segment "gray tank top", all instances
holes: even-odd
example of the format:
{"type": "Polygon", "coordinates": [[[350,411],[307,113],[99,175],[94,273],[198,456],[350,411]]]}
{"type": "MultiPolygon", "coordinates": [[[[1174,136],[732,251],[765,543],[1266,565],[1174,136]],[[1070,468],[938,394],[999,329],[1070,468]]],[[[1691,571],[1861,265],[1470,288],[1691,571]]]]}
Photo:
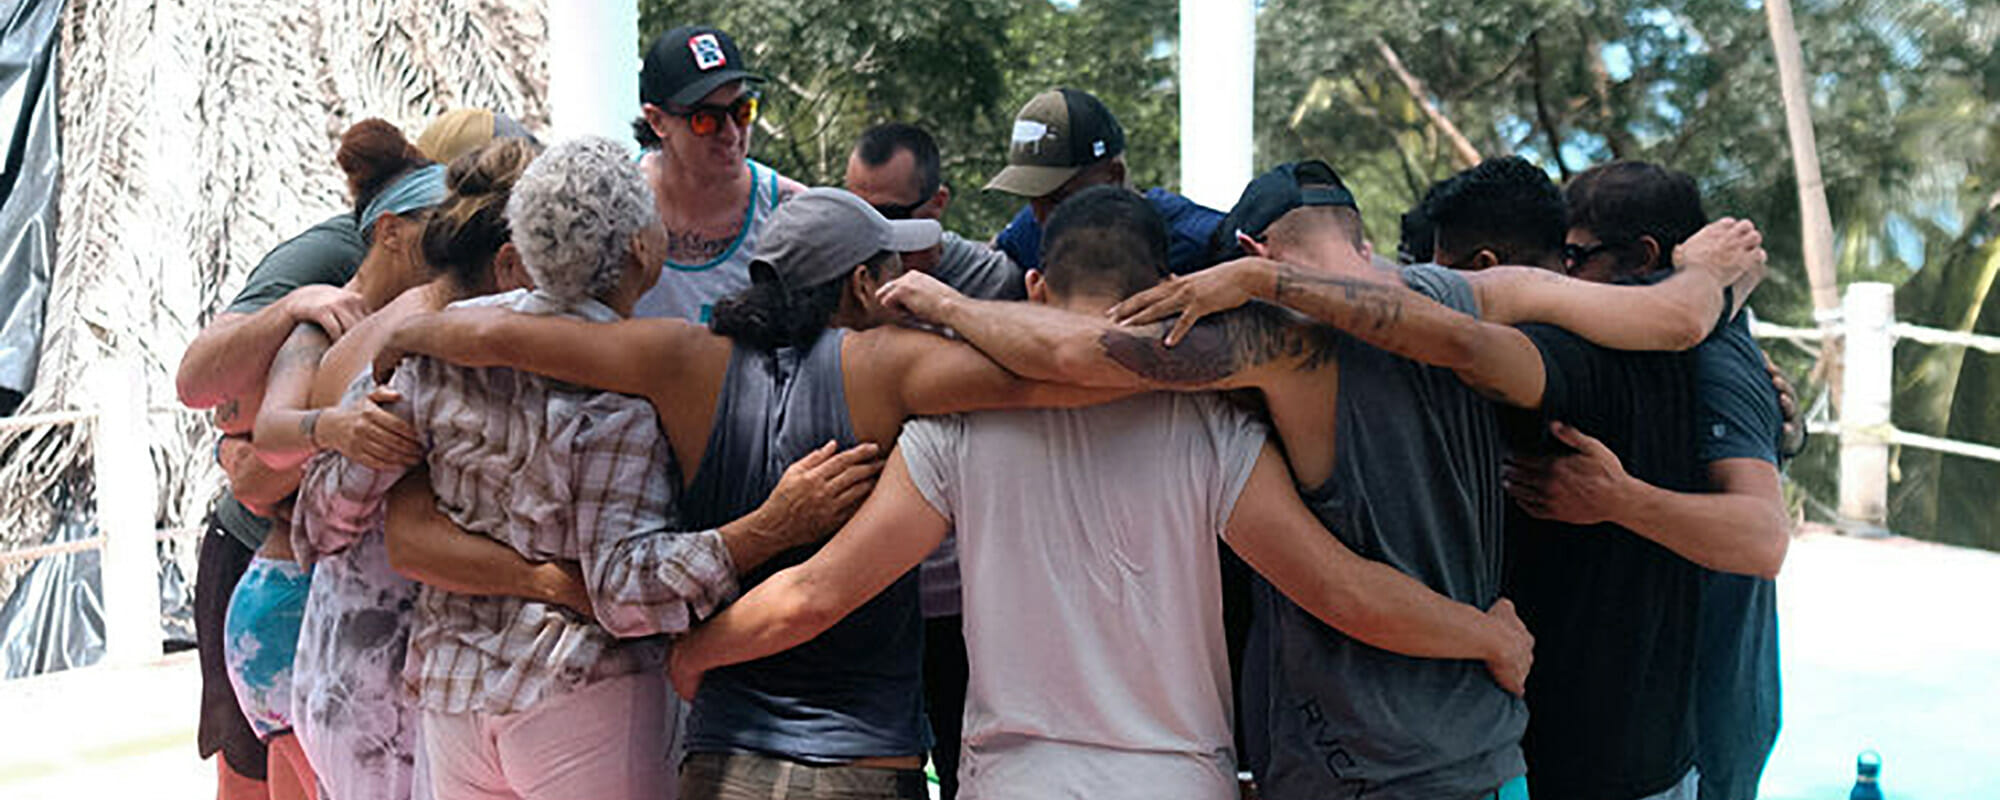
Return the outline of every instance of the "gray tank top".
{"type": "Polygon", "coordinates": [[[747,288],[750,284],[748,270],[758,237],[779,200],[778,172],[753,160],[745,160],[751,172],[752,186],[741,226],[735,239],[722,254],[703,264],[686,265],[667,260],[657,283],[642,296],[635,306],[633,317],[676,318],[703,325],[708,323],[715,301],[747,288]]]}
{"type": "MultiPolygon", "coordinates": [[[[916,574],[914,570],[810,642],[773,656],[708,672],[692,705],[687,734],[689,752],[758,752],[809,763],[839,763],[863,757],[922,754],[931,745],[921,691],[922,622],[916,574]]],[[[680,504],[690,529],[717,527],[752,510],[764,501],[790,463],[831,439],[846,447],[856,444],[844,391],[840,345],[847,331],[833,328],[806,349],[759,350],[739,345],[732,352],[703,459],[680,504]]],[[[742,579],[744,591],[777,571],[804,561],[819,549],[814,545],[782,553],[742,579]]]]}
{"type": "MultiPolygon", "coordinates": [[[[1246,754],[1268,799],[1475,797],[1526,771],[1519,743],[1528,719],[1524,703],[1498,687],[1480,661],[1416,659],[1373,648],[1327,627],[1260,579],[1255,584],[1257,609],[1245,661],[1246,754]]],[[[1501,586],[1504,501],[1499,478],[1504,449],[1493,407],[1445,370],[1402,359],[1346,336],[1338,349],[1337,462],[1328,484],[1303,490],[1304,499],[1327,528],[1361,557],[1389,564],[1454,600],[1485,608],[1498,598],[1501,586]]],[[[1461,276],[1434,266],[1406,268],[1402,278],[1410,287],[1462,312],[1477,313],[1470,287],[1461,276]]]]}

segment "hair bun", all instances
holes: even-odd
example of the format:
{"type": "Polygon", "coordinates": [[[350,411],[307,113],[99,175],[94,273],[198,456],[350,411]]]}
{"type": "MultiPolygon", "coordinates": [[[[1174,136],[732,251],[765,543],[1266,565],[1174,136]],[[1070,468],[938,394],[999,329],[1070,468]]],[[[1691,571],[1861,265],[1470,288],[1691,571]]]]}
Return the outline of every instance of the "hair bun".
{"type": "Polygon", "coordinates": [[[431,163],[405,137],[399,128],[379,118],[368,118],[356,123],[344,132],[336,156],[336,162],[347,176],[348,188],[357,208],[362,206],[394,178],[410,170],[431,163]]]}

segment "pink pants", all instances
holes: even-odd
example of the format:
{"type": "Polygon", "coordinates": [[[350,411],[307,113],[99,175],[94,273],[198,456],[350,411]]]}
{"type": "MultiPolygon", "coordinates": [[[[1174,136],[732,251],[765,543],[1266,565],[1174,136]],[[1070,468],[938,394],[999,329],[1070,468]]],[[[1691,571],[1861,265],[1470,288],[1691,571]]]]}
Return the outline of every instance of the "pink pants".
{"type": "Polygon", "coordinates": [[[605,680],[574,692],[545,699],[527,711],[502,715],[478,713],[450,714],[425,711],[422,730],[436,800],[524,800],[590,798],[597,800],[674,800],[677,778],[670,761],[679,701],[667,689],[664,672],[656,670],[605,680]]]}

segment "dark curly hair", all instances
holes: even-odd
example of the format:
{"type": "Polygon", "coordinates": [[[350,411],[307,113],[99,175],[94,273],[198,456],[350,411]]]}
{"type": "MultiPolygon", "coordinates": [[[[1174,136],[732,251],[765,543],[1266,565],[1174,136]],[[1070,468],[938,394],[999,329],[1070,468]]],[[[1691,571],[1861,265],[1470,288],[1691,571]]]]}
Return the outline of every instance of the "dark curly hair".
{"type": "MultiPolygon", "coordinates": [[[[804,289],[788,289],[776,277],[770,266],[761,262],[751,264],[752,285],[715,302],[709,325],[712,332],[758,349],[811,346],[828,327],[850,282],[846,279],[833,280],[804,289]]],[[[889,260],[899,254],[881,250],[864,262],[871,275],[881,278],[889,260]]]]}
{"type": "Polygon", "coordinates": [[[1436,255],[1447,255],[1460,264],[1481,248],[1492,251],[1503,264],[1559,264],[1568,225],[1562,192],[1545,171],[1517,155],[1487,160],[1443,182],[1425,209],[1437,233],[1436,255]]]}

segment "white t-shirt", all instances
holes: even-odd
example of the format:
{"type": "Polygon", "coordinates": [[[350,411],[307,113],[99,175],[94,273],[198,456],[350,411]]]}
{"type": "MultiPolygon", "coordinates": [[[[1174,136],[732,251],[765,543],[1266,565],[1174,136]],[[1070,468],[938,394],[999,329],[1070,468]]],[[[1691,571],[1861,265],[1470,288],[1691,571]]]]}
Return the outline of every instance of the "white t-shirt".
{"type": "Polygon", "coordinates": [[[1213,396],[1162,393],[1086,409],[989,412],[911,421],[899,443],[917,489],[957,530],[970,672],[960,771],[962,799],[1109,796],[1232,799],[1237,793],[1230,723],[1232,704],[1221,613],[1217,542],[1261,449],[1267,431],[1248,414],[1213,396]]]}

